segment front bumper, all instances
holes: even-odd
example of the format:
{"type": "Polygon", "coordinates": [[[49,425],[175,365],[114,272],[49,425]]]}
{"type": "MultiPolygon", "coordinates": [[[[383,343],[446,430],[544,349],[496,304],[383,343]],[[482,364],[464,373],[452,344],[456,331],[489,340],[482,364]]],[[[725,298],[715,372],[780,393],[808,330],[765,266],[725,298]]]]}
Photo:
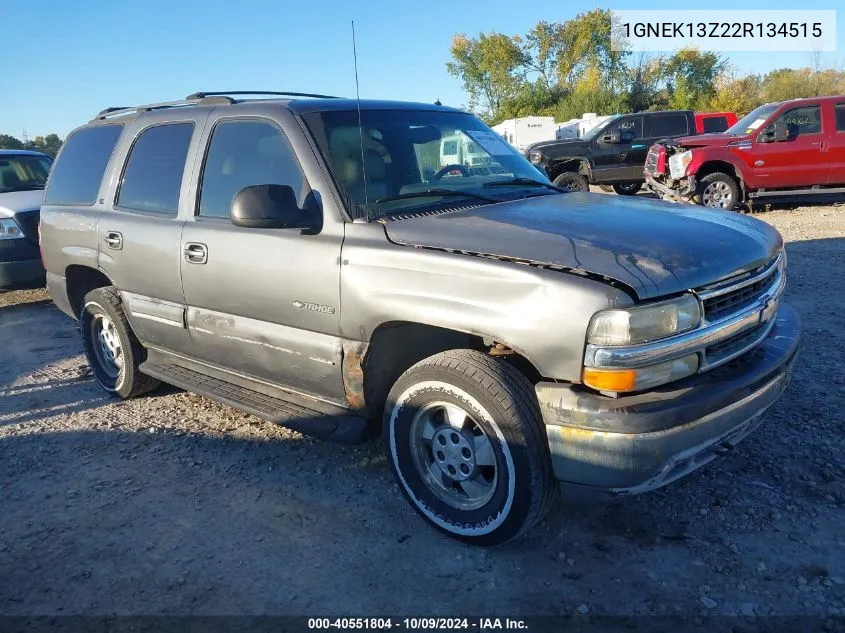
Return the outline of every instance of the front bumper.
{"type": "Polygon", "coordinates": [[[5,290],[44,287],[45,272],[40,257],[38,245],[27,238],[0,240],[0,289],[5,290]]]}
{"type": "Polygon", "coordinates": [[[774,403],[786,387],[800,340],[800,324],[797,312],[784,303],[778,311],[774,327],[758,346],[731,362],[709,371],[648,392],[615,398],[600,395],[577,385],[541,382],[536,389],[547,432],[555,476],[571,496],[582,498],[610,497],[644,492],[661,487],[689,473],[729,450],[758,426],[766,409],[774,403]]]}
{"type": "Polygon", "coordinates": [[[694,176],[689,176],[680,180],[670,181],[671,185],[666,184],[656,179],[651,175],[645,173],[645,184],[647,188],[664,200],[675,202],[688,202],[695,195],[697,184],[696,180],[694,176]]]}

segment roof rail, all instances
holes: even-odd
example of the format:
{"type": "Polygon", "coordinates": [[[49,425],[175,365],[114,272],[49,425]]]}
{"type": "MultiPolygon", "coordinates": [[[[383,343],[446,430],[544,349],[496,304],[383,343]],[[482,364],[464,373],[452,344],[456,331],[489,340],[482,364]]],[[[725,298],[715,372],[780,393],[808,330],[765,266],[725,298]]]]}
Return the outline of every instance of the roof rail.
{"type": "Polygon", "coordinates": [[[281,91],[219,91],[215,92],[196,92],[185,98],[189,100],[214,96],[235,95],[259,95],[282,96],[322,98],[334,99],[339,97],[328,95],[308,93],[281,91]]]}
{"type": "Polygon", "coordinates": [[[225,105],[234,103],[233,99],[221,96],[207,97],[194,97],[193,95],[187,99],[174,101],[156,103],[125,107],[108,107],[98,113],[95,119],[103,119],[114,116],[135,112],[143,112],[174,107],[180,107],[192,105],[225,105]]]}

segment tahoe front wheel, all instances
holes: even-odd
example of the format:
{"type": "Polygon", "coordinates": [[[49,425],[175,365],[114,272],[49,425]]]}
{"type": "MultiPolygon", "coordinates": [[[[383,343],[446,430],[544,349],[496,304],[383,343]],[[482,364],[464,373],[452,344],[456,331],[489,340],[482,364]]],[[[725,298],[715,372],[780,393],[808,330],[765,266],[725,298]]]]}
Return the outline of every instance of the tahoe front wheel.
{"type": "Polygon", "coordinates": [[[472,350],[453,350],[434,355],[414,365],[401,376],[390,391],[385,409],[384,435],[390,463],[400,488],[417,512],[433,525],[456,539],[475,545],[494,546],[520,536],[540,520],[548,510],[556,488],[545,431],[533,387],[525,377],[506,362],[472,350]]]}

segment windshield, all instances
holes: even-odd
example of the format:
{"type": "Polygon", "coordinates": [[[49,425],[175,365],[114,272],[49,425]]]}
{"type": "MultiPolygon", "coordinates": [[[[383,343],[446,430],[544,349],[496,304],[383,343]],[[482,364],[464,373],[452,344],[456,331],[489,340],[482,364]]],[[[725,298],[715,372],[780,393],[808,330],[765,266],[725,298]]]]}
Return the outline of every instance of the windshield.
{"type": "Polygon", "coordinates": [[[751,134],[757,130],[775,111],[779,107],[780,103],[770,103],[757,108],[738,121],[723,133],[735,136],[742,136],[751,134]]]}
{"type": "Polygon", "coordinates": [[[5,192],[31,190],[44,188],[49,172],[52,160],[46,156],[18,154],[0,155],[0,193],[5,192]]]}
{"type": "Polygon", "coordinates": [[[371,219],[398,212],[428,208],[469,204],[485,204],[507,198],[552,194],[556,192],[525,182],[530,180],[548,184],[548,179],[511,146],[473,115],[458,112],[415,110],[365,110],[361,111],[362,125],[359,131],[357,110],[344,111],[325,111],[308,114],[302,117],[331,169],[335,181],[343,193],[352,216],[371,219]],[[501,180],[524,179],[510,186],[501,184],[501,180]],[[484,187],[491,182],[498,182],[494,188],[484,187]],[[444,191],[448,189],[448,195],[436,195],[444,191]]]}

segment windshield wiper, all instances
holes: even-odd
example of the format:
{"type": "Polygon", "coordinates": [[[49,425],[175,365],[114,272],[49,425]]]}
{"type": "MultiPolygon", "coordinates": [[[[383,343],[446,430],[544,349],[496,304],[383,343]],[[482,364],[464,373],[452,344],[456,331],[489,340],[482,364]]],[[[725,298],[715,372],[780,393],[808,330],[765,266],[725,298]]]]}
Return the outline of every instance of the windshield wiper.
{"type": "Polygon", "coordinates": [[[569,190],[564,189],[548,183],[528,178],[517,177],[512,179],[491,181],[483,184],[483,187],[521,186],[538,186],[547,188],[560,193],[569,193],[569,190]]]}
{"type": "Polygon", "coordinates": [[[438,188],[415,192],[411,192],[379,198],[374,202],[379,203],[423,197],[454,196],[467,197],[483,201],[489,203],[496,203],[501,202],[501,200],[487,196],[464,191],[445,189],[439,189],[438,188]]]}

